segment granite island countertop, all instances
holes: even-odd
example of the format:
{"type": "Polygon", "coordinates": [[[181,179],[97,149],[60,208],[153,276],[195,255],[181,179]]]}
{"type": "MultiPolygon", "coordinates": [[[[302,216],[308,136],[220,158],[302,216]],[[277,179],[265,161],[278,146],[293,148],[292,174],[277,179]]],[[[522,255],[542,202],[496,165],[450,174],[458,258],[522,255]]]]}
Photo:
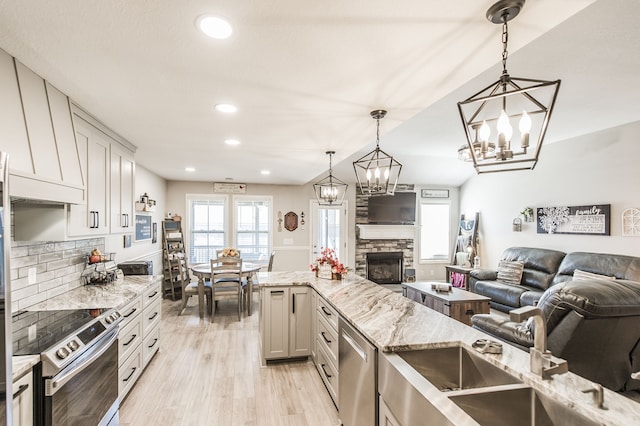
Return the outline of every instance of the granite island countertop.
{"type": "MultiPolygon", "coordinates": [[[[449,346],[461,344],[469,349],[476,340],[490,338],[487,334],[459,322],[367,280],[350,274],[344,280],[330,280],[318,278],[311,272],[259,272],[257,276],[260,287],[308,285],[335,307],[339,314],[364,335],[382,354],[407,350],[449,346]]],[[[592,395],[581,391],[594,387],[593,383],[572,373],[556,375],[550,380],[544,380],[530,372],[529,353],[503,343],[503,353],[499,355],[483,355],[486,360],[515,376],[524,383],[542,392],[576,411],[604,425],[640,424],[640,404],[605,388],[605,404],[607,410],[598,409],[594,404],[592,395]]],[[[452,416],[456,417],[453,407],[444,406],[443,411],[452,411],[452,416]]],[[[434,395],[440,400],[442,395],[434,395]]]]}
{"type": "MultiPolygon", "coordinates": [[[[109,284],[101,285],[87,285],[73,289],[25,309],[27,311],[41,311],[67,309],[117,308],[125,305],[134,298],[142,293],[152,285],[156,285],[162,281],[162,276],[130,275],[109,284]]],[[[15,380],[31,370],[41,360],[39,355],[12,356],[12,378],[15,380]]]]}

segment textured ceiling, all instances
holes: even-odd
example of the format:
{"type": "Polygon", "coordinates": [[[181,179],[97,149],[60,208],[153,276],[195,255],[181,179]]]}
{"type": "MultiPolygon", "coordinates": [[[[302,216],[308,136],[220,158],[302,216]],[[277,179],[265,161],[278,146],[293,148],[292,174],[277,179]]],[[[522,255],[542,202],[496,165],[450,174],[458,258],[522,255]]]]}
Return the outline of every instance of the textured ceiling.
{"type": "MultiPolygon", "coordinates": [[[[57,0],[53,1],[0,0],[0,47],[23,62],[139,148],[136,162],[167,179],[261,183],[304,184],[327,172],[326,150],[335,149],[336,176],[353,182],[352,160],[375,147],[375,124],[368,111],[380,108],[390,111],[381,124],[381,147],[404,162],[403,182],[459,185],[472,173],[470,165],[457,162],[455,149],[465,141],[455,104],[499,76],[500,28],[483,18],[492,1],[461,0],[454,4],[441,0],[303,2],[298,0],[260,1],[57,0]],[[227,41],[210,40],[195,29],[194,21],[205,12],[229,17],[236,33],[227,41]],[[240,110],[232,117],[213,112],[214,104],[224,102],[236,103],[240,110]],[[242,145],[232,148],[222,143],[225,138],[240,139],[242,145]],[[183,171],[186,165],[198,169],[194,174],[183,171]],[[272,171],[268,177],[259,173],[264,169],[272,171]]],[[[638,98],[638,88],[630,73],[638,69],[638,33],[634,20],[640,13],[638,1],[531,0],[510,26],[509,70],[513,76],[563,80],[548,139],[555,140],[638,119],[636,110],[601,114],[601,100],[619,106],[638,98]],[[594,82],[603,87],[598,99],[588,97],[594,82]],[[610,91],[611,85],[628,86],[624,93],[610,91]]]]}

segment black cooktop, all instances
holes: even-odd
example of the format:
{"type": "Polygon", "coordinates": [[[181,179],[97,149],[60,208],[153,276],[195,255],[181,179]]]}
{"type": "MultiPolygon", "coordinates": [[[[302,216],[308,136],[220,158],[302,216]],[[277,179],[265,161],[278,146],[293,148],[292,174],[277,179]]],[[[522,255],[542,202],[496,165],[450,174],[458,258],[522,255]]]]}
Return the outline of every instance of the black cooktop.
{"type": "Polygon", "coordinates": [[[12,320],[13,350],[13,355],[33,355],[42,353],[66,337],[81,331],[85,325],[110,309],[77,309],[75,310],[37,311],[21,311],[14,315],[12,320]],[[35,329],[31,326],[35,325],[35,329]]]}

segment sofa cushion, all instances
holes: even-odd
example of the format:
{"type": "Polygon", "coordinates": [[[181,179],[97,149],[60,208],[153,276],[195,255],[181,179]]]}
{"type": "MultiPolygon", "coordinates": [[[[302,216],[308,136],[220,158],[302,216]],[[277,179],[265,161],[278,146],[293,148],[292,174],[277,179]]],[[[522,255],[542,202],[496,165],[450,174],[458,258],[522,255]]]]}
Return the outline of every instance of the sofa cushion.
{"type": "Polygon", "coordinates": [[[520,307],[520,298],[523,293],[529,291],[529,289],[522,286],[512,285],[497,281],[476,281],[475,288],[476,292],[483,295],[491,298],[493,302],[496,302],[500,304],[515,307],[520,307]]]}
{"type": "Polygon", "coordinates": [[[579,280],[592,280],[596,279],[605,280],[616,280],[615,276],[609,276],[598,274],[588,272],[577,269],[575,269],[573,275],[573,279],[574,281],[579,280]]]}
{"type": "Polygon", "coordinates": [[[520,261],[513,261],[501,260],[498,265],[497,272],[497,280],[510,284],[519,285],[521,281],[524,266],[524,262],[520,261]]]}
{"type": "Polygon", "coordinates": [[[521,294],[520,299],[520,306],[536,306],[541,298],[544,292],[539,290],[530,290],[521,294]]]}
{"type": "Polygon", "coordinates": [[[574,252],[566,255],[560,264],[556,275],[552,283],[555,284],[573,279],[574,271],[577,269],[588,272],[609,276],[614,276],[618,279],[636,281],[640,281],[640,258],[629,256],[611,254],[574,252]]]}
{"type": "Polygon", "coordinates": [[[509,318],[498,315],[482,314],[475,314],[471,319],[472,327],[488,333],[502,340],[520,347],[524,349],[534,345],[533,331],[526,327],[525,322],[512,322],[509,318]]]}
{"type": "Polygon", "coordinates": [[[523,247],[510,247],[505,250],[502,255],[501,260],[520,261],[524,263],[523,275],[520,284],[533,289],[546,290],[551,284],[561,262],[565,256],[564,252],[554,250],[537,248],[523,247]]]}
{"type": "Polygon", "coordinates": [[[624,280],[618,280],[607,282],[600,280],[585,281],[567,281],[553,286],[545,292],[538,303],[538,307],[544,312],[547,324],[547,333],[551,332],[555,327],[569,312],[574,311],[587,319],[615,317],[636,316],[640,315],[640,282],[624,280]]]}

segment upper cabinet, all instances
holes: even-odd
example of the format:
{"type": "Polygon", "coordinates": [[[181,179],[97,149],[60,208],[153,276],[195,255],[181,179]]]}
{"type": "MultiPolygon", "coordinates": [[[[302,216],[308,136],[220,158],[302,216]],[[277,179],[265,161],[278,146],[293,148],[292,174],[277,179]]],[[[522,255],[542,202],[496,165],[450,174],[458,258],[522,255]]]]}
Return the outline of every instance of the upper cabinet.
{"type": "Polygon", "coordinates": [[[73,106],[73,115],[84,180],[87,184],[87,204],[69,206],[67,235],[72,236],[133,232],[133,199],[135,179],[134,147],[124,141],[94,118],[79,108],[73,106]]]}
{"type": "Polygon", "coordinates": [[[9,165],[11,176],[10,195],[15,197],[74,203],[84,203],[86,194],[79,154],[76,143],[68,97],[5,52],[0,50],[0,149],[9,153],[9,165]]]}

